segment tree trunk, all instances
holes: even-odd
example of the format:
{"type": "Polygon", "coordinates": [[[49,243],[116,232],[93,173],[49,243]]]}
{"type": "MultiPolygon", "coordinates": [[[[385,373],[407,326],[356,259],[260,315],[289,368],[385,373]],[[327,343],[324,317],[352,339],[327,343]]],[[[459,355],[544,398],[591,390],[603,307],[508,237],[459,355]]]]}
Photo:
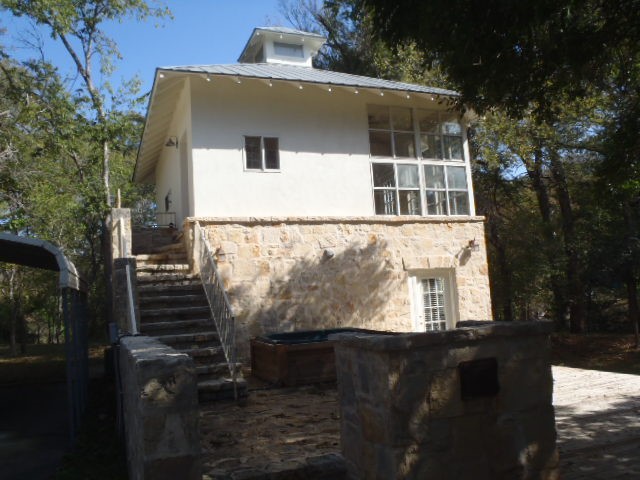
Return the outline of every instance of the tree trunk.
{"type": "Polygon", "coordinates": [[[11,356],[17,356],[18,353],[17,348],[17,310],[15,306],[15,288],[16,266],[11,267],[11,272],[9,276],[9,300],[11,309],[10,320],[10,352],[11,356]]]}
{"type": "Polygon", "coordinates": [[[576,244],[573,212],[563,163],[559,156],[557,151],[553,151],[550,156],[550,166],[559,205],[563,235],[564,252],[567,258],[565,269],[568,288],[570,331],[575,334],[584,332],[586,325],[586,320],[584,290],[581,273],[580,260],[576,244]]]}
{"type": "MultiPolygon", "coordinates": [[[[545,237],[545,242],[547,246],[546,254],[552,268],[558,260],[553,247],[557,241],[552,221],[551,207],[548,190],[543,178],[542,168],[543,164],[542,153],[541,149],[537,149],[531,159],[525,159],[525,166],[537,199],[543,225],[543,233],[545,237]]],[[[564,328],[565,324],[566,305],[566,301],[562,285],[562,280],[558,274],[552,273],[550,280],[550,287],[552,292],[555,321],[559,327],[564,328]]]]}

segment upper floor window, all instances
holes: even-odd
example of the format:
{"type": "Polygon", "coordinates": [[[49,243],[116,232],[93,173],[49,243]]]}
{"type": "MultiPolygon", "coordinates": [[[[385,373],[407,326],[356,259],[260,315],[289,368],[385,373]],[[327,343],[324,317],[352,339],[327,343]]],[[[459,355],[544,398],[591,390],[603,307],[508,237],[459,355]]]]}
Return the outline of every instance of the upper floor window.
{"type": "Polygon", "coordinates": [[[462,127],[453,114],[426,110],[376,105],[368,105],[369,138],[372,168],[374,203],[376,214],[393,215],[470,215],[470,203],[463,144],[462,127]]]}
{"type": "Polygon", "coordinates": [[[263,171],[280,169],[279,150],[279,139],[276,137],[244,136],[245,170],[254,170],[263,171]]]}

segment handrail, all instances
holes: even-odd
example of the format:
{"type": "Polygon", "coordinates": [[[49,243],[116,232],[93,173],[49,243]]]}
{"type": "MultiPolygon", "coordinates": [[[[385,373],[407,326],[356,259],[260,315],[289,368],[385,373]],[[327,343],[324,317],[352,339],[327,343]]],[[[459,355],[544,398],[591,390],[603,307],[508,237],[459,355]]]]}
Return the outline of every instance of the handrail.
{"type": "Polygon", "coordinates": [[[194,227],[193,247],[194,259],[199,262],[199,273],[211,311],[211,315],[215,324],[232,379],[235,399],[238,399],[237,386],[237,353],[235,337],[236,333],[235,317],[214,259],[210,245],[200,224],[196,220],[194,227]],[[198,249],[197,244],[200,244],[198,249]]]}
{"type": "MultiPolygon", "coordinates": [[[[127,291],[127,309],[129,324],[130,334],[135,335],[139,334],[138,326],[133,295],[133,288],[131,278],[131,273],[130,264],[127,262],[125,266],[126,283],[127,291]]],[[[126,257],[129,250],[125,233],[124,219],[122,217],[117,221],[118,233],[119,254],[121,258],[126,257]]]]}

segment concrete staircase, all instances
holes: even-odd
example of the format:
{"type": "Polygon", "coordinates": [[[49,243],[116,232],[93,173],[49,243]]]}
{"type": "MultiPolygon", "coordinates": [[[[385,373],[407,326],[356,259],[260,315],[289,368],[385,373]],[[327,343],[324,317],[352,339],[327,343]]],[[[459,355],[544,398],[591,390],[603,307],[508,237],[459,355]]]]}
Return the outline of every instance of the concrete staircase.
{"type": "MultiPolygon", "coordinates": [[[[199,398],[201,402],[233,398],[233,385],[230,374],[199,276],[190,272],[185,251],[182,243],[175,243],[155,249],[154,253],[140,254],[136,255],[137,267],[137,287],[140,311],[142,334],[154,337],[177,350],[188,354],[193,358],[197,369],[199,398]]],[[[239,398],[247,395],[246,380],[241,376],[241,365],[237,365],[237,387],[239,398]]]]}

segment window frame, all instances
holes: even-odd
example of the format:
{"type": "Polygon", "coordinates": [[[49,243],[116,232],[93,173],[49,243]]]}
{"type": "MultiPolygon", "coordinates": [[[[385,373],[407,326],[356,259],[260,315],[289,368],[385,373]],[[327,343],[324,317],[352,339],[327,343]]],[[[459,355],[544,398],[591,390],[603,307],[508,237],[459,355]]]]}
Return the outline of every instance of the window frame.
{"type": "Polygon", "coordinates": [[[275,173],[281,172],[280,143],[279,137],[268,135],[243,135],[243,145],[242,149],[243,153],[243,171],[248,172],[275,173]],[[260,138],[260,168],[250,168],[248,165],[248,158],[247,139],[251,138],[260,138]],[[277,143],[277,168],[268,168],[267,163],[267,150],[265,146],[265,140],[273,140],[275,139],[277,143]]]}
{"type": "Polygon", "coordinates": [[[414,107],[400,107],[393,105],[366,104],[368,125],[371,108],[386,108],[389,121],[389,129],[368,127],[369,151],[371,175],[372,199],[374,215],[389,215],[398,216],[403,215],[430,217],[438,216],[457,217],[469,217],[475,214],[468,147],[464,123],[455,119],[460,128],[460,134],[450,134],[445,127],[446,123],[451,121],[455,118],[453,113],[414,107]],[[398,165],[418,165],[420,187],[419,188],[419,198],[420,212],[416,214],[401,214],[400,195],[400,190],[413,190],[399,188],[398,165]],[[413,127],[413,139],[414,157],[396,156],[396,150],[395,133],[408,133],[409,131],[394,129],[394,108],[401,108],[409,110],[413,127]],[[373,175],[374,164],[393,164],[395,179],[395,187],[376,187],[373,175]],[[390,139],[391,156],[375,155],[371,154],[371,134],[377,132],[388,132],[390,139]],[[395,213],[389,214],[376,212],[376,192],[381,190],[395,190],[395,213]],[[428,214],[427,190],[442,191],[446,200],[446,214],[428,214]],[[427,188],[427,180],[424,166],[442,166],[445,179],[443,189],[427,188]],[[422,152],[422,136],[431,136],[438,137],[438,146],[441,158],[423,157],[422,152]],[[465,173],[466,189],[454,188],[449,188],[447,170],[454,167],[463,168],[465,173]],[[466,192],[467,213],[459,214],[451,214],[451,195],[455,192],[466,192]],[[445,158],[445,137],[459,138],[462,158],[445,158]],[[421,131],[420,124],[425,117],[421,115],[431,115],[436,119],[437,131],[429,130],[421,131]]]}
{"type": "Polygon", "coordinates": [[[424,313],[425,306],[424,299],[423,281],[433,279],[442,279],[443,293],[442,295],[444,304],[445,326],[444,330],[449,330],[454,328],[458,321],[458,308],[456,301],[455,269],[451,268],[442,268],[440,269],[434,269],[415,271],[409,273],[409,289],[411,297],[411,314],[413,326],[415,332],[420,332],[443,331],[443,330],[427,330],[427,322],[424,313]]]}

